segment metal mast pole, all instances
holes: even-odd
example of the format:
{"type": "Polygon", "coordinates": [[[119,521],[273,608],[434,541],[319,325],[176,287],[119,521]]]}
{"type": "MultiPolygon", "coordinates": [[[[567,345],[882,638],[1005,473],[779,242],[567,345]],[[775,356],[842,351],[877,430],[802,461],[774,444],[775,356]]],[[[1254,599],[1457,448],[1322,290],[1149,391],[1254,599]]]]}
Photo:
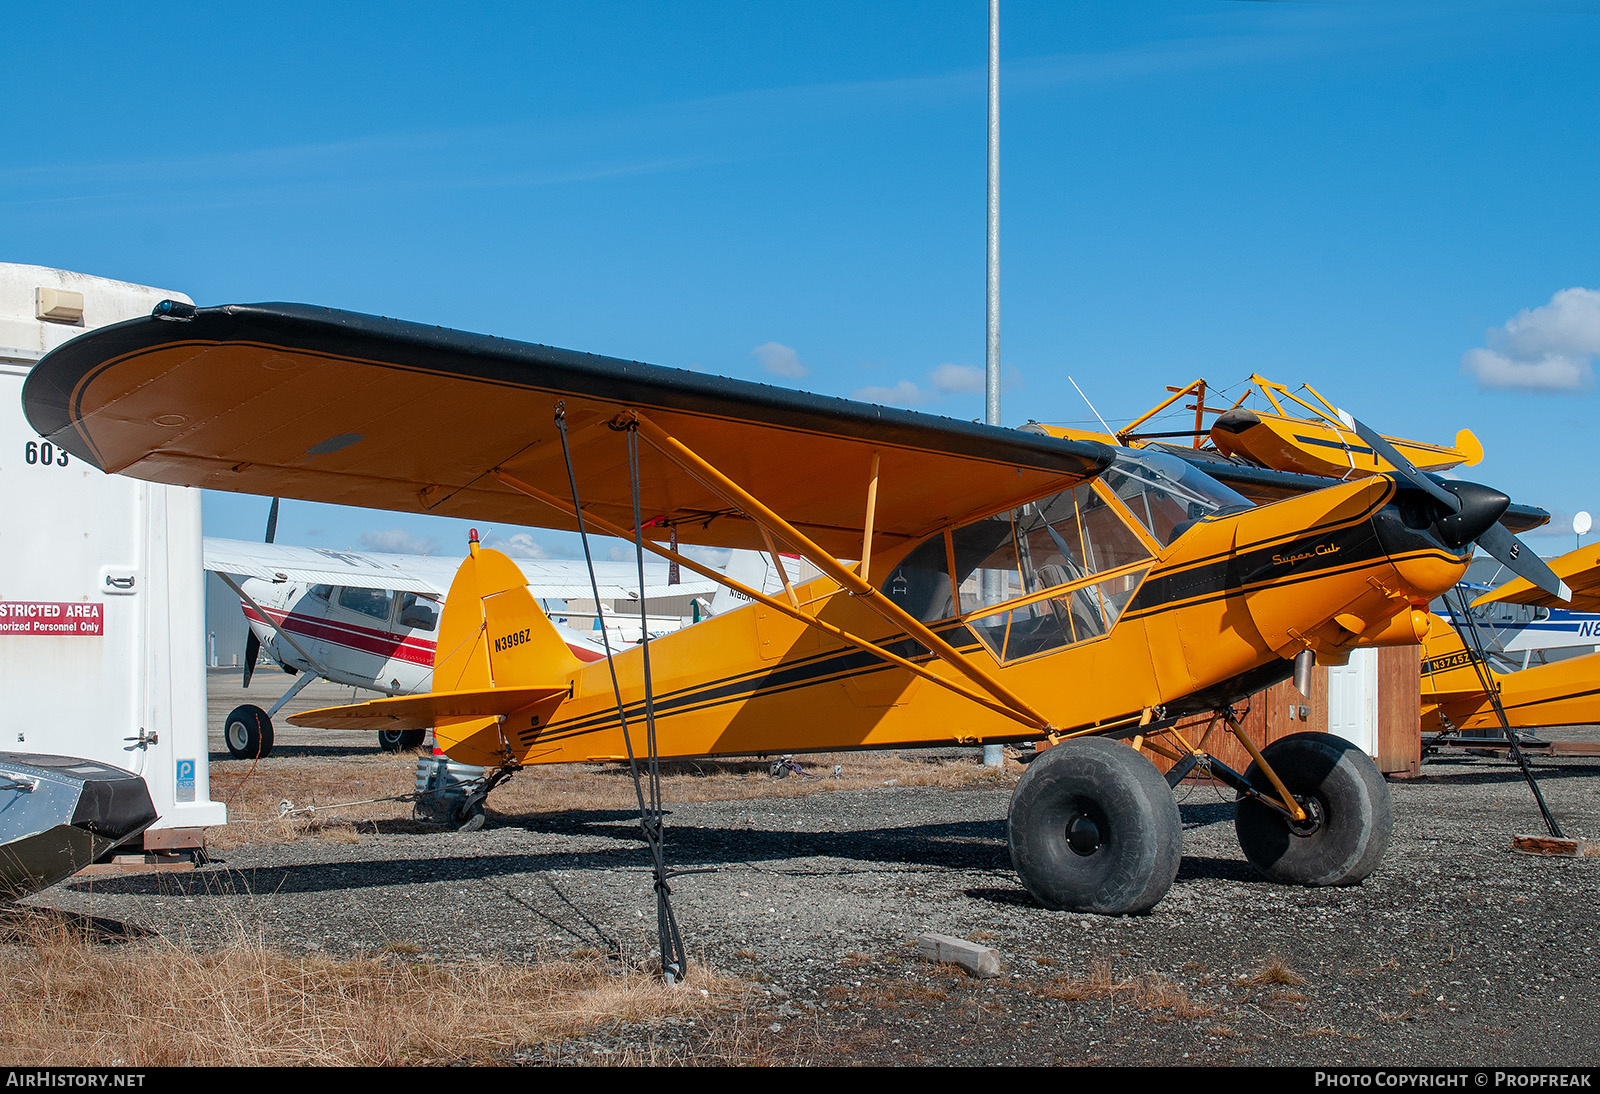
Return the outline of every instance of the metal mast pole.
{"type": "Polygon", "coordinates": [[[1000,394],[999,234],[999,0],[990,0],[988,90],[987,280],[986,351],[986,424],[1001,425],[1000,394]]]}
{"type": "MultiPolygon", "coordinates": [[[[1000,391],[999,237],[999,0],[989,0],[987,241],[986,372],[986,424],[1001,425],[1000,391]]],[[[984,765],[997,768],[1002,766],[1004,758],[1003,745],[985,745],[983,751],[984,765]]]]}

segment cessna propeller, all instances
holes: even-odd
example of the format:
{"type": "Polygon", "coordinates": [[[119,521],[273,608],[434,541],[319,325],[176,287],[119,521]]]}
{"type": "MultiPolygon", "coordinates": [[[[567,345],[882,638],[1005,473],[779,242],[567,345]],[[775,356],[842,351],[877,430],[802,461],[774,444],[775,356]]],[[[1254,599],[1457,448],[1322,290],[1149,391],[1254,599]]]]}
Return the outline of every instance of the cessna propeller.
{"type": "MultiPolygon", "coordinates": [[[[245,646],[245,661],[242,684],[247,689],[251,681],[260,652],[260,641],[253,628],[247,627],[247,634],[245,646]]],[[[272,497],[264,540],[264,542],[270,544],[274,542],[279,510],[280,498],[272,497]]]]}
{"type": "Polygon", "coordinates": [[[1380,434],[1342,411],[1340,419],[1379,455],[1389,462],[1406,481],[1426,494],[1434,503],[1434,527],[1441,540],[1451,547],[1459,548],[1474,542],[1512,571],[1562,601],[1571,601],[1571,589],[1529,548],[1513,533],[1498,522],[1511,501],[1507,495],[1490,487],[1466,481],[1443,480],[1419,471],[1380,434]]]}

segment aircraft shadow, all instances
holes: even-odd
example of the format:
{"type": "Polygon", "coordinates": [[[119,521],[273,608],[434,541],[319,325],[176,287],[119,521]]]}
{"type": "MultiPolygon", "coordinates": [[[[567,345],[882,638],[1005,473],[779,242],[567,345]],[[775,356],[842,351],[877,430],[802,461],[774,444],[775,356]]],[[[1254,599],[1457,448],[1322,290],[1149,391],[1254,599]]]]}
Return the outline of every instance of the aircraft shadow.
{"type": "MultiPolygon", "coordinates": [[[[1527,784],[1522,771],[1514,762],[1489,761],[1497,766],[1474,766],[1468,771],[1451,771],[1431,770],[1425,763],[1422,777],[1410,781],[1426,784],[1457,784],[1475,786],[1508,783],[1527,784]]],[[[1535,760],[1529,764],[1535,780],[1541,783],[1593,778],[1600,761],[1573,764],[1569,759],[1559,766],[1545,765],[1535,760]]]]}
{"type": "MultiPolygon", "coordinates": [[[[609,837],[620,845],[591,851],[330,862],[238,869],[219,863],[221,868],[180,875],[148,875],[67,883],[74,889],[90,887],[101,894],[219,896],[240,892],[273,893],[317,892],[491,878],[565,870],[647,870],[649,863],[633,815],[611,810],[572,819],[562,833],[609,837]]],[[[1002,820],[989,820],[856,832],[799,832],[744,828],[667,828],[666,847],[669,867],[676,871],[713,870],[751,866],[769,873],[832,876],[853,872],[851,867],[783,862],[775,866],[757,864],[821,857],[864,863],[861,873],[888,866],[1010,872],[1002,820]]]]}
{"type": "MultiPolygon", "coordinates": [[[[295,744],[278,742],[274,744],[269,759],[262,762],[270,762],[285,758],[350,758],[363,754],[379,755],[379,750],[367,743],[342,745],[295,744]]],[[[222,763],[249,764],[249,760],[235,758],[226,749],[209,751],[209,758],[212,764],[222,763]]]]}
{"type": "MultiPolygon", "coordinates": [[[[547,874],[554,871],[618,871],[644,874],[649,865],[633,811],[612,809],[509,818],[514,826],[618,841],[605,849],[433,858],[404,858],[362,862],[344,861],[236,869],[219,860],[219,868],[181,875],[151,875],[73,882],[71,887],[109,894],[223,897],[248,893],[278,894],[313,893],[547,874]]],[[[1012,878],[1003,818],[848,832],[789,831],[732,826],[667,827],[667,860],[672,871],[691,872],[750,868],[779,875],[836,877],[855,872],[871,873],[894,868],[989,872],[1012,878]],[[815,857],[840,861],[822,864],[804,862],[815,857]]],[[[1266,883],[1242,860],[1186,855],[1179,870],[1178,880],[1219,879],[1266,883]]],[[[1033,905],[1034,900],[1019,883],[965,890],[971,898],[1004,905],[1033,905]]],[[[1188,824],[1207,824],[1232,817],[1231,803],[1181,806],[1188,824]]]]}
{"type": "Polygon", "coordinates": [[[18,906],[0,907],[0,943],[27,945],[58,925],[63,925],[76,936],[102,944],[118,944],[141,938],[154,937],[157,932],[117,920],[73,912],[18,906]]]}

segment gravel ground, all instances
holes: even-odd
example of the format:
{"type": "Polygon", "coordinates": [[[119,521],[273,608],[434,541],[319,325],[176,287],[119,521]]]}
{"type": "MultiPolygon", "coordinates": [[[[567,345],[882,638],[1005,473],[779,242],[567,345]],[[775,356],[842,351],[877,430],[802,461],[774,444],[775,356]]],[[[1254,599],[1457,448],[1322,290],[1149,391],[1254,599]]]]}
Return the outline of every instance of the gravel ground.
{"type": "MultiPolygon", "coordinates": [[[[1242,858],[1233,834],[1233,805],[1211,787],[1180,790],[1186,854],[1174,888],[1149,916],[1116,918],[1042,911],[1010,871],[1003,822],[1009,791],[884,787],[795,798],[674,805],[668,828],[669,862],[692,873],[674,881],[674,906],[692,957],[761,985],[741,1023],[744,1058],[768,1062],[840,1064],[1170,1064],[1594,1066],[1600,1061],[1599,964],[1593,930],[1600,861],[1514,854],[1511,836],[1544,831],[1530,793],[1514,765],[1488,757],[1454,756],[1428,763],[1424,778],[1393,784],[1396,836],[1383,867],[1358,888],[1292,889],[1260,880],[1242,858]],[[915,937],[931,931],[978,940],[1003,956],[1005,974],[985,981],[917,958],[915,937]]],[[[397,822],[349,843],[318,840],[238,847],[196,872],[70,882],[32,901],[172,936],[212,937],[242,922],[285,948],[353,954],[402,939],[434,959],[517,958],[589,949],[648,954],[655,921],[647,864],[634,816],[606,809],[527,817],[495,814],[492,797],[489,824],[479,832],[425,831],[397,822]]],[[[611,1027],[579,1042],[548,1046],[528,1060],[606,1060],[651,1049],[690,1061],[713,1059],[714,1022],[611,1027]]],[[[1569,835],[1600,837],[1599,760],[1543,758],[1536,762],[1544,793],[1569,835]]]]}

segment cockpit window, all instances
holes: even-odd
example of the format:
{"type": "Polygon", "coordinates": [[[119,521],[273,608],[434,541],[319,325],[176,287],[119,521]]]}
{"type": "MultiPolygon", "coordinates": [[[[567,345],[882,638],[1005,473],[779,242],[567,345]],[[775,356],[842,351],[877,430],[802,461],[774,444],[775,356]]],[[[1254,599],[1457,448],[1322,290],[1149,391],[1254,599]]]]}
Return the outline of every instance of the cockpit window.
{"type": "Polygon", "coordinates": [[[1148,560],[1150,552],[1120,516],[1088,482],[1050,498],[957,529],[952,536],[963,614],[1060,585],[1078,582],[1093,574],[1148,560]]]}
{"type": "Polygon", "coordinates": [[[340,590],[339,599],[340,606],[380,620],[387,620],[390,614],[392,595],[388,590],[346,587],[340,590]]]}
{"type": "Polygon", "coordinates": [[[399,621],[401,625],[413,629],[433,632],[437,627],[439,602],[434,598],[408,592],[400,594],[400,608],[399,621]]]}
{"type": "Polygon", "coordinates": [[[1178,457],[1159,452],[1119,449],[1111,467],[1103,475],[1104,482],[1162,545],[1169,544],[1195,521],[1213,515],[1251,507],[1249,500],[1178,457]]]}

